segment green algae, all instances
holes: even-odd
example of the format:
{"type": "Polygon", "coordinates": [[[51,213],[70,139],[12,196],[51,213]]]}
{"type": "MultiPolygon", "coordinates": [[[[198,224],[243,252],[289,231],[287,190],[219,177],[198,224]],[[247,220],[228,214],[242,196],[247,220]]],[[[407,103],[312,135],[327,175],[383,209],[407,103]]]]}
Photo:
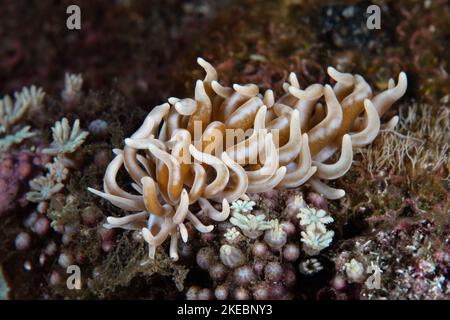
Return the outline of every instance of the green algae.
{"type": "Polygon", "coordinates": [[[105,297],[115,292],[120,289],[126,288],[135,277],[144,278],[139,281],[149,281],[152,275],[157,274],[168,277],[171,277],[175,284],[177,289],[181,291],[184,287],[184,281],[187,275],[188,271],[184,266],[174,263],[163,251],[159,249],[154,260],[148,262],[146,245],[142,241],[138,242],[127,235],[123,235],[118,242],[114,249],[102,263],[95,268],[95,276],[88,280],[88,287],[96,296],[105,297]]]}

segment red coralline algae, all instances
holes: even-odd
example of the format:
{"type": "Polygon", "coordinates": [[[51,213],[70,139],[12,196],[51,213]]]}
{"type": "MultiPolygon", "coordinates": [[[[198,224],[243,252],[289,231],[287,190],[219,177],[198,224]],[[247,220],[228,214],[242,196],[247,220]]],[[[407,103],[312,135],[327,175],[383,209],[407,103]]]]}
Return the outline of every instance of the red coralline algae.
{"type": "Polygon", "coordinates": [[[0,216],[1,216],[19,207],[24,207],[27,203],[25,195],[28,190],[28,181],[41,172],[41,164],[42,162],[39,156],[28,151],[23,151],[16,154],[6,154],[0,162],[0,216]]]}

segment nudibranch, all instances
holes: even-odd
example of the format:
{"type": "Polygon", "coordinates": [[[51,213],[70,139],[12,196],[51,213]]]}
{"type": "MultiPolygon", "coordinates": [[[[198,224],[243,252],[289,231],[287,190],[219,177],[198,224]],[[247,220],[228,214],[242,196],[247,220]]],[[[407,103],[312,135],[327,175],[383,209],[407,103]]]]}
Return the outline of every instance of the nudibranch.
{"type": "Polygon", "coordinates": [[[302,89],[294,72],[290,74],[288,80],[283,86],[285,94],[276,100],[272,89],[261,92],[256,84],[235,84],[230,87],[219,84],[216,69],[201,57],[196,61],[206,72],[205,79],[196,81],[194,97],[182,98],[170,97],[168,102],[153,108],[135,133],[126,139],[123,150],[113,149],[115,157],[107,167],[103,182],[103,192],[90,188],[88,190],[131,214],[121,217],[108,217],[105,227],[141,231],[144,240],[148,243],[150,260],[154,258],[156,248],[170,238],[170,257],[177,261],[179,237],[186,242],[188,238],[187,220],[201,233],[211,232],[214,226],[205,224],[199,219],[200,215],[209,217],[210,223],[227,220],[230,213],[230,204],[240,198],[245,199],[248,193],[262,193],[274,188],[296,188],[306,183],[314,190],[329,199],[343,198],[346,191],[328,186],[325,182],[342,176],[351,168],[354,147],[361,147],[371,143],[377,136],[381,128],[393,129],[399,120],[397,115],[382,125],[380,119],[393,104],[404,95],[407,87],[406,73],[400,72],[397,83],[391,79],[386,90],[374,95],[370,86],[362,76],[342,73],[331,67],[326,70],[335,85],[312,84],[302,89]],[[117,173],[123,166],[131,178],[131,186],[135,192],[131,193],[121,188],[116,181],[117,173]],[[200,208],[200,212],[192,213],[194,207],[200,208]]]}

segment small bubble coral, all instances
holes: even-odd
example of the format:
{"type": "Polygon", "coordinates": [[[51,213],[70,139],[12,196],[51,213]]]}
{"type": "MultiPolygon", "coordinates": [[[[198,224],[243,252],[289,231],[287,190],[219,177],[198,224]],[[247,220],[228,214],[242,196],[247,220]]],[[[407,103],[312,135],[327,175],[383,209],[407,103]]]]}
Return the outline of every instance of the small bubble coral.
{"type": "Polygon", "coordinates": [[[300,220],[300,226],[306,226],[306,230],[311,230],[318,229],[325,234],[326,230],[325,225],[334,221],[334,219],[327,215],[326,211],[321,209],[317,210],[315,208],[311,208],[307,207],[308,208],[300,208],[300,212],[297,216],[300,220]]]}
{"type": "Polygon", "coordinates": [[[220,258],[223,264],[227,266],[227,267],[234,268],[238,267],[242,265],[246,262],[246,258],[245,256],[240,249],[237,248],[229,245],[222,245],[220,249],[220,258]]]}

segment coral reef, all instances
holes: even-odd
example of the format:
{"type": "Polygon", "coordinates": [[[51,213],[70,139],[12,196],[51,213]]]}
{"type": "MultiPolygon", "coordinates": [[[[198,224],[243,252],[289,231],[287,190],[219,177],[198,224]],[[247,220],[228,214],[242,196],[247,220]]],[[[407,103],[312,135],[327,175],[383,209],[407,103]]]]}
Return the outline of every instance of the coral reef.
{"type": "MultiPolygon", "coordinates": [[[[367,1],[348,1],[338,4],[327,1],[295,0],[263,1],[248,0],[192,1],[90,1],[82,4],[82,31],[68,31],[61,19],[70,0],[55,3],[6,1],[0,11],[0,34],[2,38],[0,69],[1,102],[0,139],[0,299],[307,299],[448,299],[448,217],[449,65],[448,36],[450,11],[446,1],[376,1],[382,15],[380,31],[365,29],[367,1]],[[86,191],[87,186],[99,188],[109,164],[118,165],[114,151],[136,148],[127,143],[154,105],[168,100],[169,112],[160,122],[188,130],[189,114],[201,101],[193,93],[204,72],[192,63],[199,55],[213,62],[221,83],[200,81],[215,110],[227,94],[251,90],[252,84],[233,87],[232,83],[257,83],[258,94],[246,100],[259,100],[245,125],[252,129],[259,110],[265,104],[265,129],[274,118],[303,118],[291,111],[296,94],[305,98],[312,86],[334,86],[361,73],[370,85],[372,105],[377,92],[389,92],[401,70],[408,75],[408,91],[382,116],[374,142],[360,148],[352,143],[351,165],[343,176],[327,185],[345,191],[345,197],[331,201],[315,190],[311,178],[297,189],[277,187],[254,195],[248,190],[237,198],[190,198],[194,174],[205,169],[208,186],[217,174],[209,163],[193,160],[178,198],[170,199],[167,188],[160,188],[158,174],[170,173],[150,150],[139,149],[135,158],[140,169],[153,179],[160,206],[176,213],[184,188],[188,194],[188,209],[198,220],[191,218],[204,232],[199,232],[188,218],[174,226],[178,237],[187,235],[188,242],[179,241],[176,247],[167,239],[149,260],[148,243],[140,231],[145,226],[156,236],[163,219],[153,218],[153,230],[149,229],[147,217],[125,227],[136,230],[118,230],[109,223],[128,219],[129,212],[86,191]],[[81,290],[69,290],[66,285],[68,264],[77,264],[81,270],[81,290]],[[228,217],[220,222],[210,218],[223,216],[223,199],[228,217]],[[77,118],[89,137],[80,128],[71,136],[77,118]],[[52,143],[51,126],[60,133],[52,143]],[[27,194],[36,196],[35,202],[27,200],[27,194]],[[142,162],[150,162],[150,173],[142,162]],[[325,67],[334,66],[340,73],[325,67]]],[[[141,179],[130,178],[126,157],[115,178],[123,191],[143,199],[141,179]]],[[[304,136],[325,117],[329,106],[323,94],[314,106],[307,128],[299,126],[304,136]]],[[[164,144],[165,152],[171,155],[174,149],[184,155],[176,141],[186,137],[173,131],[160,139],[161,129],[155,125],[154,138],[164,144]]],[[[337,148],[326,162],[311,157],[311,167],[339,162],[344,133],[326,145],[337,148]]],[[[236,163],[247,172],[258,171],[265,162],[265,138],[255,164],[236,163]]],[[[345,133],[351,135],[363,129],[368,116],[363,103],[351,129],[345,133]]],[[[235,186],[237,175],[214,149],[211,153],[228,168],[229,176],[225,191],[235,186]]],[[[190,136],[196,151],[207,152],[208,146],[196,144],[202,137],[190,136]]],[[[280,142],[272,128],[275,150],[290,139],[280,142]]],[[[293,162],[284,165],[279,157],[277,166],[292,170],[293,162]]],[[[227,125],[234,121],[229,115],[219,121],[227,125]]],[[[237,136],[231,146],[243,141],[237,136]]],[[[206,125],[197,132],[205,133],[206,125]]]]}
{"type": "MultiPolygon", "coordinates": [[[[289,213],[293,211],[313,213],[317,211],[298,194],[280,193],[276,196],[281,205],[270,211],[270,217],[274,218],[265,230],[257,233],[246,234],[230,239],[229,232],[236,227],[230,227],[231,220],[218,223],[216,230],[212,231],[215,243],[207,243],[196,253],[196,261],[199,267],[207,272],[214,283],[211,288],[202,288],[200,284],[190,287],[186,294],[186,299],[202,300],[215,298],[220,300],[227,299],[245,300],[250,299],[286,299],[298,297],[299,291],[297,269],[305,278],[321,272],[323,267],[318,259],[324,259],[319,254],[330,245],[331,239],[327,244],[323,243],[319,247],[301,239],[300,234],[304,229],[319,233],[316,221],[305,219],[301,220],[296,216],[289,213]],[[286,202],[295,205],[285,206],[286,202]],[[221,248],[217,251],[218,244],[221,248]],[[312,254],[316,257],[309,258],[312,254]]],[[[255,209],[244,214],[248,216],[261,217],[260,211],[268,212],[265,206],[264,200],[265,194],[254,197],[255,209]]]]}
{"type": "Polygon", "coordinates": [[[335,289],[340,298],[344,298],[354,290],[359,291],[362,299],[425,299],[429,300],[442,299],[447,299],[449,291],[448,286],[448,277],[450,258],[448,247],[448,230],[437,230],[435,225],[429,221],[423,220],[416,223],[401,222],[393,231],[387,232],[380,231],[372,239],[362,238],[347,241],[342,244],[342,250],[335,258],[337,273],[336,278],[341,275],[350,283],[354,283],[353,288],[348,285],[335,289]],[[379,284],[374,287],[366,280],[374,274],[374,270],[379,270],[379,284]]]}

